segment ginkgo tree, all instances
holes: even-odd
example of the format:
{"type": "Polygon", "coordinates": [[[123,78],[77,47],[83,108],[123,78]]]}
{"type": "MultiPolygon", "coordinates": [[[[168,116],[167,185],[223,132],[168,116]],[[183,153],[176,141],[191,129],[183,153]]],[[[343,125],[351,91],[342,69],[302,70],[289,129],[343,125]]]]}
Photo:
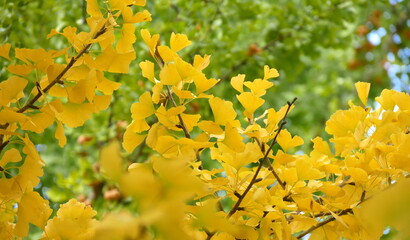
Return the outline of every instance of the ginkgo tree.
{"type": "MultiPolygon", "coordinates": [[[[46,198],[33,190],[43,173],[44,162],[30,139],[31,133],[41,133],[55,122],[56,126],[55,138],[62,148],[66,142],[63,129],[80,127],[95,113],[108,108],[114,91],[121,85],[104,77],[105,72],[128,74],[131,61],[136,58],[133,44],[136,40],[134,24],[152,19],[149,12],[139,8],[145,5],[145,0],[107,1],[87,0],[89,32],[77,32],[75,27],[66,27],[61,33],[53,29],[48,37],[64,36],[70,45],[62,50],[26,49],[14,49],[16,59],[6,68],[15,75],[0,83],[0,152],[0,185],[0,235],[2,239],[19,239],[28,236],[30,224],[38,226],[43,231],[41,239],[299,239],[307,237],[311,239],[379,239],[386,227],[399,230],[402,238],[409,237],[410,233],[406,227],[409,195],[405,189],[409,187],[410,98],[408,94],[386,89],[376,99],[378,105],[375,110],[366,103],[371,84],[358,81],[355,85],[360,101],[349,102],[350,109],[336,111],[326,123],[325,129],[332,137],[329,142],[317,137],[313,139],[313,150],[305,154],[294,154],[291,150],[305,143],[302,138],[291,134],[291,129],[286,129],[287,117],[297,105],[297,97],[284,100],[284,106],[274,110],[264,99],[280,73],[275,69],[265,65],[261,78],[251,80],[241,73],[232,77],[230,82],[233,89],[238,92],[235,99],[223,99],[211,93],[220,79],[207,77],[202,71],[210,65],[210,56],[194,55],[192,64],[181,57],[178,53],[193,43],[183,34],[171,34],[168,46],[159,44],[160,35],[141,28],[140,35],[151,55],[152,59],[139,59],[139,69],[152,87],[130,105],[132,121],[126,128],[121,142],[113,140],[101,149],[98,172],[121,193],[118,210],[96,209],[74,198],[61,205],[54,216],[46,198]],[[144,162],[127,164],[123,156],[131,153],[143,143],[151,150],[144,162]],[[187,109],[194,102],[205,104],[212,110],[212,118],[206,118],[187,109]],[[233,102],[238,103],[242,109],[235,109],[233,102]]],[[[0,56],[10,61],[10,44],[0,46],[0,56]]]]}

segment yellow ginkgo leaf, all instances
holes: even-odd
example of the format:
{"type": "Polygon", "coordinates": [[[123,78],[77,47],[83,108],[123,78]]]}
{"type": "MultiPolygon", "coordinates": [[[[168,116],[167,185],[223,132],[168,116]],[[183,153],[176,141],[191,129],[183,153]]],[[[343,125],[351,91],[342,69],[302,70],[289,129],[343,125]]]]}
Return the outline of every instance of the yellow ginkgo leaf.
{"type": "Polygon", "coordinates": [[[15,226],[15,232],[16,236],[23,237],[27,236],[29,229],[29,223],[33,224],[41,228],[43,228],[45,225],[52,212],[51,208],[49,206],[49,202],[41,197],[39,193],[28,190],[23,195],[18,205],[18,209],[17,214],[18,220],[15,226]]]}
{"type": "Polygon", "coordinates": [[[176,59],[180,59],[180,58],[176,52],[172,50],[167,46],[163,45],[157,47],[158,53],[159,54],[161,58],[164,63],[175,62],[176,62],[176,59]]]}
{"type": "Polygon", "coordinates": [[[151,128],[150,127],[146,121],[145,119],[136,119],[131,122],[131,123],[128,127],[130,130],[136,133],[139,133],[147,130],[151,128]]]}
{"type": "Polygon", "coordinates": [[[269,80],[267,79],[275,78],[279,76],[279,74],[277,70],[273,68],[269,68],[269,66],[265,65],[264,68],[264,80],[269,80]]]}
{"type": "Polygon", "coordinates": [[[144,92],[139,98],[139,102],[131,104],[131,109],[132,117],[135,121],[137,119],[144,119],[150,116],[155,113],[155,109],[149,92],[144,92]]]}
{"type": "Polygon", "coordinates": [[[155,65],[151,62],[147,60],[142,62],[139,65],[142,71],[142,75],[149,80],[154,83],[155,83],[154,66],[155,65]]]}
{"type": "Polygon", "coordinates": [[[66,125],[71,128],[79,127],[79,126],[83,125],[85,121],[89,119],[91,115],[94,111],[94,107],[93,104],[89,103],[80,104],[72,103],[65,103],[67,104],[63,104],[63,110],[60,116],[60,120],[66,125]]]}
{"type": "Polygon", "coordinates": [[[198,70],[201,71],[207,67],[209,65],[210,61],[210,55],[204,55],[204,57],[202,57],[199,55],[195,55],[194,58],[193,66],[198,70]]]}
{"type": "Polygon", "coordinates": [[[244,74],[240,74],[236,76],[231,78],[231,82],[230,82],[233,88],[239,92],[242,93],[243,91],[243,84],[245,79],[245,75],[244,74]]]}
{"type": "Polygon", "coordinates": [[[146,43],[149,48],[151,55],[153,56],[155,55],[156,47],[158,43],[159,37],[160,37],[159,34],[156,34],[151,37],[151,35],[148,30],[144,29],[141,29],[140,33],[145,43],[146,43]]]}
{"type": "Polygon", "coordinates": [[[15,76],[13,76],[8,79],[4,81],[0,82],[0,106],[4,106],[10,103],[18,100],[23,97],[24,97],[24,95],[23,91],[26,86],[28,82],[28,81],[22,78],[15,76]]]}
{"type": "Polygon", "coordinates": [[[225,125],[228,123],[236,127],[237,125],[232,124],[236,118],[237,114],[234,109],[233,106],[232,102],[226,101],[217,97],[215,97],[209,99],[209,103],[211,107],[214,116],[215,122],[216,123],[221,125],[225,125]]]}
{"type": "Polygon", "coordinates": [[[64,144],[65,146],[67,139],[66,141],[66,137],[64,133],[64,128],[61,122],[59,121],[55,122],[57,123],[57,129],[56,127],[55,137],[58,141],[60,147],[64,147],[64,144]]]}
{"type": "Polygon", "coordinates": [[[366,171],[361,168],[360,168],[351,167],[346,170],[346,175],[350,175],[354,181],[358,182],[359,183],[365,183],[368,179],[368,175],[366,171]]]}
{"type": "Polygon", "coordinates": [[[167,85],[177,86],[182,80],[177,70],[175,63],[168,63],[161,69],[160,76],[160,80],[162,84],[167,85]]]}
{"type": "Polygon", "coordinates": [[[176,52],[192,44],[192,43],[187,37],[185,34],[178,34],[172,33],[171,35],[170,42],[170,46],[172,50],[176,52]]]}
{"type": "Polygon", "coordinates": [[[123,9],[123,10],[122,14],[124,19],[124,23],[131,24],[142,22],[150,21],[152,20],[150,12],[146,10],[144,10],[133,15],[133,14],[130,8],[126,8],[128,9],[123,9]]]}
{"type": "Polygon", "coordinates": [[[360,99],[364,106],[366,106],[367,102],[367,100],[370,88],[370,83],[362,82],[356,82],[355,85],[356,90],[360,99]]]}
{"type": "Polygon", "coordinates": [[[122,26],[121,32],[121,36],[117,43],[116,48],[117,52],[121,54],[126,53],[128,53],[134,51],[133,45],[136,40],[135,33],[135,28],[134,24],[126,23],[125,22],[122,26]]]}
{"type": "Polygon", "coordinates": [[[93,17],[98,17],[102,16],[102,14],[98,5],[98,1],[96,0],[87,0],[87,7],[86,9],[88,14],[93,17]]]}
{"type": "Polygon", "coordinates": [[[261,98],[257,96],[250,92],[244,92],[239,95],[236,95],[237,98],[241,104],[245,109],[245,115],[249,118],[251,118],[251,116],[255,111],[257,109],[261,106],[262,106],[265,101],[261,98]]]}
{"type": "Polygon", "coordinates": [[[196,94],[199,94],[206,91],[214,86],[219,80],[213,79],[215,78],[207,79],[204,74],[200,73],[201,74],[196,74],[193,78],[195,84],[196,90],[196,94]]]}
{"type": "Polygon", "coordinates": [[[244,85],[250,89],[253,94],[259,97],[265,95],[266,93],[266,89],[267,89],[273,86],[273,83],[266,80],[258,79],[256,79],[252,82],[248,81],[244,82],[244,85]]]}
{"type": "Polygon", "coordinates": [[[115,73],[128,73],[129,71],[129,65],[131,61],[135,59],[135,52],[133,51],[126,53],[119,53],[115,51],[112,47],[113,46],[109,46],[98,56],[96,58],[94,62],[94,66],[98,69],[103,71],[107,71],[115,73]]]}
{"type": "Polygon", "coordinates": [[[139,134],[135,133],[128,129],[124,133],[122,145],[125,150],[129,153],[130,153],[139,145],[145,140],[146,134],[139,134]]]}
{"type": "Polygon", "coordinates": [[[200,121],[202,122],[198,123],[198,127],[209,134],[219,135],[223,134],[223,131],[221,127],[217,124],[212,121],[208,121],[206,120],[204,121],[200,121]]]}
{"type": "Polygon", "coordinates": [[[6,69],[10,72],[17,75],[21,76],[25,76],[32,72],[34,70],[35,66],[30,64],[29,65],[25,64],[21,64],[17,65],[13,64],[9,64],[6,69]]]}
{"type": "Polygon", "coordinates": [[[93,100],[94,110],[94,112],[98,112],[104,110],[108,108],[111,102],[112,96],[113,95],[98,95],[100,96],[95,96],[93,100]]]}
{"type": "Polygon", "coordinates": [[[183,120],[188,131],[188,132],[192,131],[193,127],[197,126],[197,124],[202,115],[198,114],[186,114],[182,113],[181,116],[183,120]]]}
{"type": "Polygon", "coordinates": [[[61,74],[61,73],[66,66],[67,65],[61,64],[51,64],[47,69],[47,76],[49,83],[50,83],[55,80],[58,75],[61,74]]]}
{"type": "Polygon", "coordinates": [[[70,102],[79,104],[85,101],[86,99],[90,102],[92,101],[95,95],[95,90],[97,82],[96,78],[95,77],[93,78],[88,78],[80,80],[74,87],[72,87],[68,94],[69,103],[70,102]]]}
{"type": "Polygon", "coordinates": [[[163,88],[163,84],[160,82],[156,82],[154,86],[152,88],[152,99],[153,103],[158,104],[163,97],[162,93],[163,88]]]}
{"type": "Polygon", "coordinates": [[[191,91],[185,90],[179,90],[177,87],[173,86],[172,88],[172,92],[176,94],[179,97],[177,98],[184,99],[192,99],[196,97],[191,91]]]}
{"type": "Polygon", "coordinates": [[[70,199],[67,203],[61,205],[58,211],[56,216],[48,221],[43,233],[42,240],[63,239],[92,239],[94,234],[95,228],[97,222],[94,218],[97,212],[92,209],[91,206],[86,206],[85,203],[81,203],[74,199],[70,199]]]}
{"type": "Polygon", "coordinates": [[[27,119],[27,118],[24,114],[20,113],[17,112],[12,109],[8,108],[4,108],[4,109],[0,111],[0,124],[13,123],[18,122],[22,123],[26,121],[27,119]]]}
{"type": "Polygon", "coordinates": [[[223,143],[227,146],[233,150],[237,152],[241,152],[245,149],[245,145],[243,142],[243,138],[236,127],[232,127],[229,123],[225,126],[225,137],[223,141],[221,142],[223,143]]]}
{"type": "Polygon", "coordinates": [[[7,150],[2,157],[0,161],[0,165],[4,170],[9,162],[18,162],[22,160],[22,158],[18,150],[14,148],[7,150]]]}
{"type": "Polygon", "coordinates": [[[298,159],[296,162],[296,168],[298,179],[299,180],[311,180],[323,178],[326,175],[317,169],[313,167],[312,163],[307,159],[298,159]]]}
{"type": "Polygon", "coordinates": [[[11,46],[11,44],[7,43],[3,45],[0,45],[0,57],[3,57],[9,60],[10,60],[9,53],[11,46]]]}
{"type": "Polygon", "coordinates": [[[102,173],[106,175],[109,179],[115,180],[119,179],[122,173],[122,165],[121,150],[119,142],[115,141],[112,141],[106,146],[101,150],[99,161],[102,173]]]}
{"type": "Polygon", "coordinates": [[[107,95],[112,95],[113,91],[119,89],[119,88],[121,85],[121,83],[116,82],[109,80],[103,76],[103,74],[99,75],[101,74],[97,72],[97,82],[96,89],[102,92],[107,95]]]}
{"type": "Polygon", "coordinates": [[[52,112],[51,114],[46,104],[45,108],[42,108],[40,113],[31,114],[27,116],[26,120],[21,125],[21,129],[23,130],[27,130],[38,133],[41,133],[53,123],[55,117],[53,113],[52,112]]]}
{"type": "Polygon", "coordinates": [[[282,129],[279,135],[278,136],[277,141],[283,150],[285,152],[290,149],[303,144],[304,142],[302,138],[298,136],[294,136],[293,139],[290,133],[287,129],[282,129]]]}

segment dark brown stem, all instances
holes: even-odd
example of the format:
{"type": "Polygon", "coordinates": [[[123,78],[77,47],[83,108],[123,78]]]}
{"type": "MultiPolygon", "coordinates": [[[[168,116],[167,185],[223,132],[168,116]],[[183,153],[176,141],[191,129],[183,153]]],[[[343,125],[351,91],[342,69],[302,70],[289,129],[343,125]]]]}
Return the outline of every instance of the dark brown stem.
{"type": "MultiPolygon", "coordinates": [[[[74,57],[72,57],[70,61],[67,65],[54,80],[49,83],[43,90],[39,89],[38,93],[27,103],[21,108],[17,111],[19,113],[23,113],[27,110],[31,108],[34,109],[38,108],[38,107],[34,105],[43,94],[44,93],[48,92],[55,84],[60,83],[62,82],[62,78],[65,74],[77,61],[82,55],[88,51],[92,44],[93,43],[88,43],[90,44],[85,45],[83,49],[74,57]]],[[[104,24],[99,30],[92,38],[92,39],[96,39],[97,38],[106,32],[107,28],[104,24]]],[[[0,151],[9,143],[8,141],[4,142],[3,141],[3,136],[1,136],[0,139],[2,143],[1,146],[0,151]]],[[[11,124],[7,123],[1,126],[0,125],[0,129],[7,129],[7,127],[11,124]]]]}
{"type": "MultiPolygon", "coordinates": [[[[253,176],[249,184],[245,190],[240,196],[234,206],[229,213],[228,212],[227,218],[231,217],[234,213],[240,209],[240,205],[243,200],[252,187],[257,181],[257,177],[264,163],[266,162],[270,163],[268,160],[268,156],[273,147],[276,142],[278,136],[286,123],[285,119],[286,119],[288,113],[291,107],[297,99],[298,98],[294,98],[292,102],[288,102],[288,107],[283,118],[281,119],[279,127],[276,132],[275,136],[268,149],[265,153],[263,159],[260,160],[259,163],[258,167],[253,176]]],[[[269,169],[274,175],[278,182],[281,186],[284,190],[285,188],[285,184],[281,180],[276,172],[271,165],[269,165],[269,169]]]]}
{"type": "MultiPolygon", "coordinates": [[[[180,126],[183,130],[184,131],[185,137],[191,139],[190,133],[189,133],[185,124],[183,120],[181,115],[179,113],[177,116],[179,120],[180,124],[180,126]]],[[[174,107],[177,107],[177,105],[173,97],[169,86],[167,84],[166,86],[168,97],[174,107]]]]}
{"type": "Polygon", "coordinates": [[[297,98],[295,97],[292,101],[287,103],[287,108],[283,118],[281,119],[279,127],[275,136],[269,147],[265,153],[264,158],[263,158],[265,163],[268,164],[268,169],[270,170],[277,180],[279,185],[283,188],[281,189],[285,189],[286,187],[285,183],[281,180],[279,176],[274,169],[272,165],[268,159],[268,156],[273,147],[276,142],[278,136],[283,127],[286,123],[286,121],[285,121],[288,114],[292,105],[296,102],[297,98]]]}
{"type": "MultiPolygon", "coordinates": [[[[320,222],[317,224],[313,226],[307,230],[296,236],[297,239],[300,239],[313,231],[337,219],[333,216],[331,217],[330,217],[324,221],[320,222]]],[[[349,213],[353,213],[352,209],[349,208],[349,209],[342,210],[339,214],[336,215],[341,216],[348,214],[349,213]]]]}

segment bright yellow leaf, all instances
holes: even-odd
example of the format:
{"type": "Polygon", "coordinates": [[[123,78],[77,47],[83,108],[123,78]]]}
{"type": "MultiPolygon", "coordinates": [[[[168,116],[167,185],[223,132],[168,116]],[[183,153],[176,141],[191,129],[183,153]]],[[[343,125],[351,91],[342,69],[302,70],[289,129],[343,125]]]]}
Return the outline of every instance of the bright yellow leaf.
{"type": "Polygon", "coordinates": [[[41,228],[43,228],[45,225],[52,212],[51,208],[49,206],[49,202],[41,197],[37,192],[34,192],[30,189],[24,193],[18,205],[17,217],[18,219],[17,223],[15,227],[15,232],[16,236],[23,237],[27,236],[29,229],[29,223],[33,224],[41,228]]]}
{"type": "Polygon", "coordinates": [[[101,11],[100,13],[100,8],[99,8],[97,0],[87,0],[87,12],[90,16],[95,17],[95,16],[98,17],[102,16],[101,11]]]}
{"type": "Polygon", "coordinates": [[[71,128],[73,128],[78,127],[82,125],[89,119],[91,115],[94,111],[94,107],[93,104],[89,103],[80,104],[72,103],[65,103],[67,104],[63,104],[63,110],[60,116],[60,120],[66,125],[71,128]]]}
{"type": "Polygon", "coordinates": [[[139,102],[131,104],[131,109],[132,117],[134,120],[139,119],[144,119],[150,116],[156,112],[149,92],[144,92],[139,98],[139,102]]]}
{"type": "Polygon", "coordinates": [[[48,221],[43,234],[41,240],[64,239],[93,239],[95,228],[97,222],[94,218],[97,212],[92,209],[91,206],[87,206],[83,203],[81,203],[74,199],[72,199],[66,203],[61,205],[58,211],[56,216],[48,221]]]}
{"type": "Polygon", "coordinates": [[[9,64],[6,69],[10,72],[17,75],[21,76],[25,76],[32,72],[34,70],[35,66],[30,64],[18,64],[20,65],[9,64]]]}
{"type": "Polygon", "coordinates": [[[209,79],[208,80],[204,74],[200,73],[193,76],[193,78],[196,88],[196,94],[199,94],[206,91],[214,86],[219,80],[214,79],[214,78],[209,79]]]}
{"type": "Polygon", "coordinates": [[[223,134],[223,131],[221,127],[217,124],[212,121],[208,121],[206,120],[204,121],[200,121],[202,122],[198,123],[198,127],[209,134],[219,135],[223,134]]]}
{"type": "Polygon", "coordinates": [[[236,127],[232,127],[228,122],[227,125],[225,127],[225,137],[223,141],[222,142],[230,148],[237,152],[241,152],[245,149],[245,145],[243,142],[243,138],[236,127]]]}
{"type": "Polygon", "coordinates": [[[4,109],[0,111],[0,124],[13,123],[18,122],[22,123],[22,122],[26,121],[27,117],[23,114],[22,113],[18,113],[10,108],[4,108],[4,109]]]}
{"type": "Polygon", "coordinates": [[[356,82],[355,85],[356,90],[360,99],[364,106],[366,106],[367,102],[367,100],[370,88],[370,83],[362,82],[356,82]]]}
{"type": "Polygon", "coordinates": [[[228,123],[237,128],[238,124],[234,124],[235,119],[237,115],[237,114],[234,109],[233,106],[232,102],[226,101],[217,97],[215,97],[209,99],[209,103],[211,107],[214,116],[215,122],[216,123],[221,125],[225,125],[228,123]]]}
{"type": "Polygon", "coordinates": [[[121,34],[121,36],[117,43],[116,48],[117,52],[121,54],[128,53],[134,51],[134,49],[133,45],[136,40],[135,33],[135,28],[134,24],[132,24],[126,23],[122,25],[121,34]]]}
{"type": "Polygon", "coordinates": [[[156,47],[158,43],[159,37],[160,37],[159,34],[156,34],[151,37],[151,35],[148,30],[144,29],[141,29],[140,33],[145,43],[146,43],[149,48],[151,55],[153,56],[155,55],[156,47]]]}
{"type": "Polygon", "coordinates": [[[28,82],[24,79],[16,76],[13,76],[8,79],[4,81],[0,82],[0,106],[5,106],[11,102],[15,102],[21,98],[25,96],[24,95],[23,91],[26,86],[28,82]]]}
{"type": "Polygon", "coordinates": [[[106,71],[116,73],[128,73],[129,71],[129,66],[131,61],[135,59],[135,52],[133,51],[126,53],[120,53],[116,52],[111,46],[105,49],[99,56],[97,56],[94,62],[94,66],[98,69],[104,71],[106,71]]]}
{"type": "Polygon", "coordinates": [[[101,168],[102,173],[110,179],[114,180],[118,180],[120,177],[123,171],[122,170],[122,160],[120,150],[121,150],[120,145],[118,141],[112,141],[101,150],[99,161],[101,168]]]}
{"type": "Polygon", "coordinates": [[[264,68],[264,80],[269,80],[267,79],[275,78],[279,76],[279,74],[277,70],[273,68],[269,68],[269,66],[265,65],[264,68]]]}
{"type": "Polygon", "coordinates": [[[257,96],[250,92],[244,92],[239,95],[236,95],[237,98],[241,104],[245,109],[245,115],[249,118],[251,118],[251,116],[255,111],[257,109],[261,106],[262,106],[265,101],[261,98],[257,96]]]}
{"type": "Polygon", "coordinates": [[[177,86],[180,82],[181,84],[182,79],[177,70],[175,63],[168,63],[161,69],[160,74],[160,80],[162,84],[167,85],[177,86]]]}
{"type": "Polygon", "coordinates": [[[155,83],[154,66],[155,65],[151,62],[147,60],[142,62],[139,65],[142,71],[142,75],[149,80],[154,83],[155,83]]]}
{"type": "Polygon", "coordinates": [[[109,80],[103,76],[103,74],[97,73],[97,80],[98,78],[96,89],[102,92],[107,95],[112,95],[113,91],[119,89],[119,88],[121,85],[121,83],[116,82],[109,80]]]}
{"type": "Polygon", "coordinates": [[[282,129],[278,136],[277,141],[283,150],[285,152],[290,149],[303,144],[304,142],[302,138],[298,136],[296,136],[292,137],[290,133],[287,129],[282,129]]]}
{"type": "Polygon", "coordinates": [[[128,129],[124,132],[122,145],[125,150],[130,153],[139,145],[145,140],[146,134],[139,134],[135,133],[128,129]]]}
{"type": "Polygon", "coordinates": [[[210,55],[204,55],[204,57],[202,57],[199,55],[195,55],[194,58],[193,66],[198,70],[201,71],[207,67],[209,65],[210,61],[210,55]]]}
{"type": "Polygon", "coordinates": [[[265,80],[260,79],[256,79],[252,82],[248,81],[244,82],[244,85],[249,88],[254,95],[259,97],[265,95],[266,93],[266,89],[267,89],[273,86],[273,83],[270,82],[264,79],[265,80]]]}
{"type": "Polygon", "coordinates": [[[9,53],[11,46],[11,44],[7,43],[3,45],[0,45],[0,57],[3,57],[9,60],[10,60],[9,53]]]}
{"type": "Polygon", "coordinates": [[[170,46],[172,50],[176,52],[192,44],[192,43],[187,37],[185,34],[178,34],[172,33],[171,35],[170,42],[170,46]]]}
{"type": "Polygon", "coordinates": [[[243,92],[243,84],[245,79],[245,75],[243,74],[239,74],[236,76],[231,78],[231,82],[230,82],[233,88],[241,93],[243,92]]]}
{"type": "Polygon", "coordinates": [[[60,147],[64,147],[64,144],[65,146],[67,139],[66,141],[66,137],[64,133],[64,128],[61,122],[59,121],[57,121],[57,126],[55,134],[55,138],[58,140],[59,144],[60,147]]]}

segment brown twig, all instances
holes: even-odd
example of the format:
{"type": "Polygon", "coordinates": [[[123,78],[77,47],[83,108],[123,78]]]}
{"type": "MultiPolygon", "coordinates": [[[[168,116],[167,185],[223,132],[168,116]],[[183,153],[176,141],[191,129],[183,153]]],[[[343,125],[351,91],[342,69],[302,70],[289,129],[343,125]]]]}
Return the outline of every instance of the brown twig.
{"type": "MultiPolygon", "coordinates": [[[[333,216],[313,226],[307,230],[296,236],[297,239],[300,239],[313,231],[337,219],[333,216]]],[[[353,213],[353,210],[349,208],[349,209],[342,210],[339,214],[336,215],[341,216],[345,215],[349,213],[353,213]]]]}
{"type": "MultiPolygon", "coordinates": [[[[38,91],[38,92],[31,100],[18,110],[17,109],[17,113],[23,113],[27,110],[31,108],[31,109],[35,109],[39,107],[34,105],[43,94],[44,93],[48,92],[55,84],[60,83],[62,82],[62,78],[65,74],[77,61],[83,54],[87,52],[92,45],[92,43],[88,43],[90,44],[85,45],[83,49],[74,57],[71,58],[69,63],[66,66],[55,79],[48,84],[42,91],[38,91]]],[[[105,24],[99,29],[99,30],[92,38],[92,39],[96,39],[107,31],[107,28],[105,24]]],[[[2,143],[0,149],[0,151],[10,142],[8,141],[3,142],[3,134],[0,138],[0,142],[2,143]]],[[[7,129],[9,125],[11,124],[7,123],[1,126],[0,125],[0,129],[7,129]]]]}
{"type": "Polygon", "coordinates": [[[285,121],[288,114],[292,105],[297,101],[297,100],[296,96],[292,101],[293,102],[287,102],[287,108],[283,118],[281,119],[277,134],[275,136],[272,142],[269,147],[265,153],[264,158],[265,163],[268,164],[268,169],[270,170],[277,180],[279,185],[283,188],[281,189],[285,189],[286,187],[285,183],[281,180],[279,176],[274,169],[272,165],[268,159],[268,156],[273,147],[276,142],[277,138],[279,134],[278,134],[282,129],[286,121],[285,121]]]}
{"type": "MultiPolygon", "coordinates": [[[[268,149],[265,153],[263,158],[259,161],[259,163],[258,167],[253,176],[249,184],[243,193],[238,197],[238,201],[236,202],[234,206],[229,213],[228,212],[227,218],[231,217],[234,213],[240,209],[240,205],[243,200],[252,187],[257,181],[257,177],[265,161],[270,163],[268,160],[268,156],[273,147],[276,142],[278,136],[286,123],[285,119],[286,119],[288,113],[291,107],[297,99],[298,98],[294,98],[292,102],[288,102],[288,107],[283,118],[281,120],[278,128],[276,132],[275,136],[268,149]]],[[[276,172],[271,165],[270,166],[269,170],[273,173],[276,178],[278,182],[282,187],[283,188],[285,188],[285,184],[281,180],[276,172]]]]}

